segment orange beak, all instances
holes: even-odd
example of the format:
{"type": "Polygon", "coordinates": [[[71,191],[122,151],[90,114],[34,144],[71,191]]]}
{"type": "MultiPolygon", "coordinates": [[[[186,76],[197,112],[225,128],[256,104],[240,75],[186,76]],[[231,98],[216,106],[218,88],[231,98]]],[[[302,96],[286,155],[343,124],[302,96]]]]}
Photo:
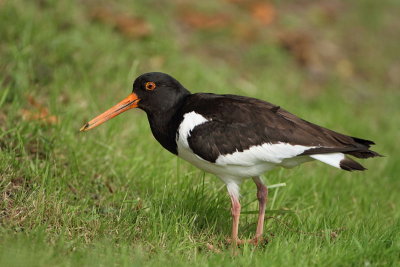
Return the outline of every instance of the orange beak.
{"type": "Polygon", "coordinates": [[[85,124],[80,130],[81,131],[87,131],[100,125],[110,119],[130,109],[138,107],[138,103],[140,99],[138,97],[135,93],[131,93],[130,95],[114,106],[85,124]]]}

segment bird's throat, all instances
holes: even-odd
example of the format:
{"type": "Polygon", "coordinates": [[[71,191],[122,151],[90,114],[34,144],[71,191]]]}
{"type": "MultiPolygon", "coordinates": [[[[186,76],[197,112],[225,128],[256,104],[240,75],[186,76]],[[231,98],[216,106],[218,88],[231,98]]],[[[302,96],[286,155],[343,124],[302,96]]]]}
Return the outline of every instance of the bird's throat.
{"type": "Polygon", "coordinates": [[[176,134],[180,123],[183,120],[178,118],[176,111],[171,111],[159,114],[147,114],[151,130],[156,140],[166,149],[173,154],[177,154],[176,134]]]}

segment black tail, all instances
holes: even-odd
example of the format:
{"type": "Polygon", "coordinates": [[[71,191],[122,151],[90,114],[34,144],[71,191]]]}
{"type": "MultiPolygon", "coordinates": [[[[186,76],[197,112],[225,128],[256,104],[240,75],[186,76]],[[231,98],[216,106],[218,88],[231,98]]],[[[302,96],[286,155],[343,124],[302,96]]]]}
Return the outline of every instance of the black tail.
{"type": "Polygon", "coordinates": [[[364,150],[359,150],[355,151],[345,152],[343,153],[351,155],[357,158],[367,158],[381,156],[379,157],[383,156],[374,151],[368,149],[364,150]]]}
{"type": "Polygon", "coordinates": [[[371,145],[375,145],[375,143],[373,141],[359,138],[355,137],[351,137],[356,143],[364,145],[368,147],[368,149],[371,145]]]}
{"type": "MultiPolygon", "coordinates": [[[[376,144],[372,141],[353,137],[351,137],[358,146],[360,147],[355,150],[346,152],[343,153],[353,156],[357,158],[368,158],[372,157],[383,156],[378,153],[369,149],[371,145],[372,145],[376,144]]],[[[367,169],[360,164],[352,159],[348,158],[344,158],[340,163],[340,167],[344,170],[349,171],[355,171],[353,170],[362,171],[367,169]]]]}
{"type": "Polygon", "coordinates": [[[366,170],[366,168],[362,166],[362,165],[355,161],[349,158],[346,158],[340,161],[340,168],[347,171],[362,171],[366,170]]]}
{"type": "Polygon", "coordinates": [[[343,153],[348,154],[358,158],[367,158],[381,156],[383,156],[374,151],[370,150],[369,149],[370,146],[375,144],[373,141],[362,139],[354,137],[351,137],[358,146],[359,144],[359,147],[352,151],[345,152],[343,153]]]}
{"type": "MultiPolygon", "coordinates": [[[[347,136],[335,133],[335,139],[340,140],[339,138],[346,138],[347,146],[340,147],[322,147],[312,148],[305,151],[300,155],[313,155],[317,154],[340,153],[353,156],[357,158],[368,158],[372,157],[383,156],[378,153],[369,149],[371,145],[375,144],[373,141],[347,136]],[[351,142],[348,142],[350,138],[351,142]]],[[[362,171],[367,169],[354,160],[350,158],[345,158],[341,160],[339,165],[341,169],[348,171],[362,171]]],[[[342,142],[342,144],[346,144],[346,143],[342,142]]]]}

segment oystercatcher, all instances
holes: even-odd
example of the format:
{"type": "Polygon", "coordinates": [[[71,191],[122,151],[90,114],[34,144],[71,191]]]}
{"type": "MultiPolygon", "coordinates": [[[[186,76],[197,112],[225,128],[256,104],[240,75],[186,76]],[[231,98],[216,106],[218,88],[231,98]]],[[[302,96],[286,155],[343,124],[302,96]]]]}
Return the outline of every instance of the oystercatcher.
{"type": "Polygon", "coordinates": [[[207,172],[215,174],[225,183],[231,200],[232,226],[232,243],[242,242],[238,239],[238,228],[240,212],[239,193],[239,186],[245,179],[252,178],[256,185],[259,204],[258,222],[255,237],[250,241],[256,243],[261,240],[263,232],[264,216],[268,193],[267,188],[260,177],[264,173],[276,167],[290,168],[305,162],[316,160],[346,171],[364,171],[364,167],[352,159],[348,155],[358,158],[365,158],[381,156],[368,148],[375,142],[341,134],[306,121],[273,104],[258,99],[234,95],[220,95],[209,93],[198,93],[192,94],[175,79],[164,73],[152,72],[141,75],[134,81],[132,93],[118,104],[88,122],[80,130],[87,131],[132,108],[139,108],[145,111],[154,137],[165,149],[207,172]]]}

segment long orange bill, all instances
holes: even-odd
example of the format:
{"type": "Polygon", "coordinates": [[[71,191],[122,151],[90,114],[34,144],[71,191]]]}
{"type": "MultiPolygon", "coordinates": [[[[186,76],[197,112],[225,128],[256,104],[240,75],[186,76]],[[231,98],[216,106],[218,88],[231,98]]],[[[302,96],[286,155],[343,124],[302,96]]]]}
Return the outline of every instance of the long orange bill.
{"type": "Polygon", "coordinates": [[[130,95],[114,106],[85,124],[80,130],[81,131],[87,131],[95,127],[96,127],[110,119],[130,109],[138,107],[138,103],[140,99],[138,97],[135,93],[131,93],[130,95]]]}

